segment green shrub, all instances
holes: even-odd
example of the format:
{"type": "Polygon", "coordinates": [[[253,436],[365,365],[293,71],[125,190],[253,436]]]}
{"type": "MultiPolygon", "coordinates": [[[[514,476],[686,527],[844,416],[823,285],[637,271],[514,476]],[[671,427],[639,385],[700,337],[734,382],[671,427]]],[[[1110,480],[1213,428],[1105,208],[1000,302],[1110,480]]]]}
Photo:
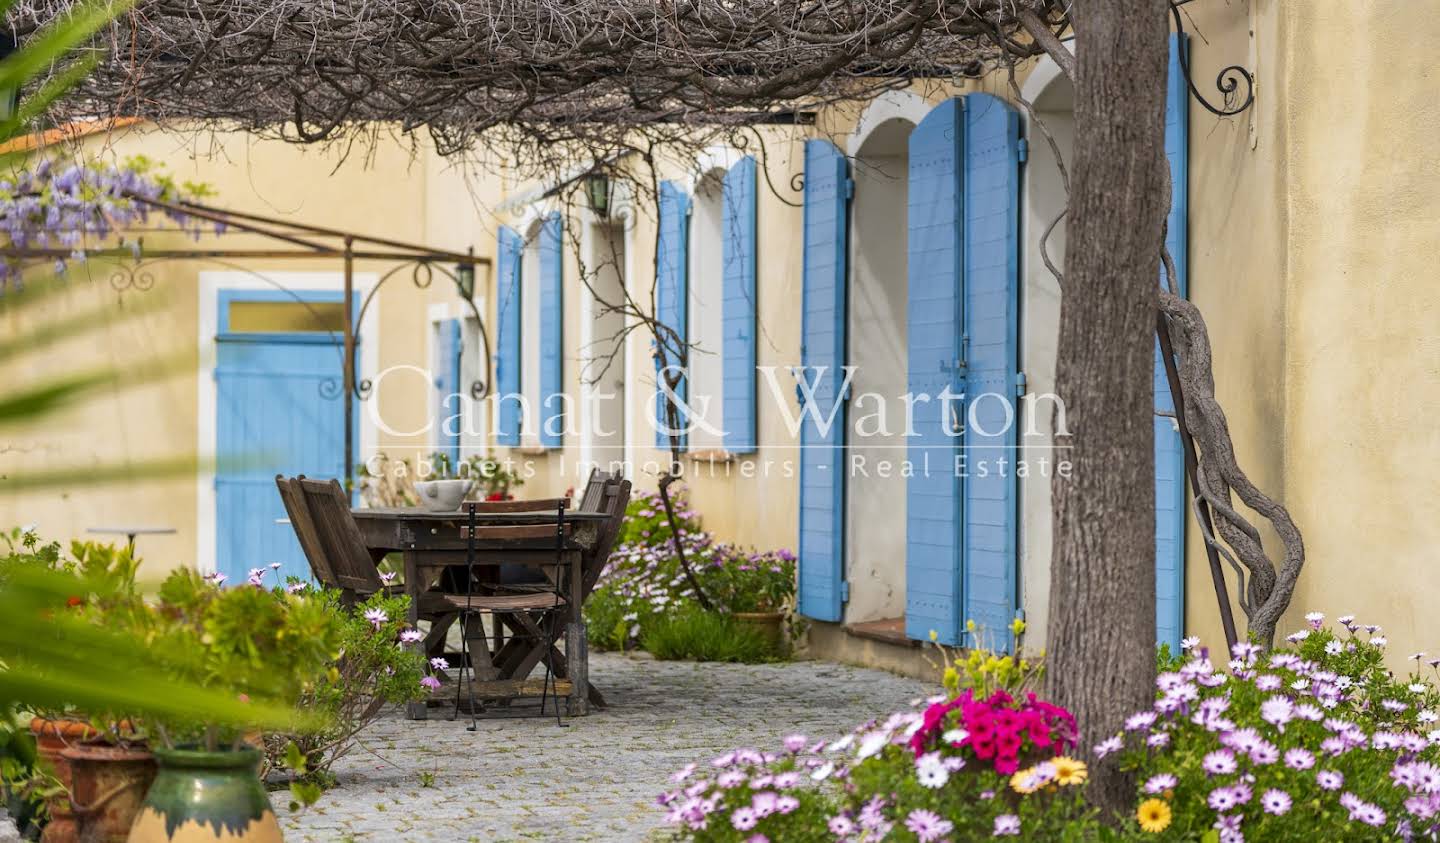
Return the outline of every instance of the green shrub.
{"type": "Polygon", "coordinates": [[[698,607],[687,606],[670,615],[657,618],[641,631],[641,645],[658,659],[753,663],[777,660],[781,655],[763,633],[726,615],[702,611],[698,607]]]}

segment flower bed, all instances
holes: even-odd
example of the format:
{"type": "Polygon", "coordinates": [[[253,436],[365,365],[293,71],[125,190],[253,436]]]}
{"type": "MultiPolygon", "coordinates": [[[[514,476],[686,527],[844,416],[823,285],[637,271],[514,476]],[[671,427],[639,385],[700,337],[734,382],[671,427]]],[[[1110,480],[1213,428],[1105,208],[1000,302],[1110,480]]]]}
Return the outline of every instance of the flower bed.
{"type": "Polygon", "coordinates": [[[658,494],[636,491],[629,505],[624,529],[586,609],[592,644],[603,649],[646,648],[664,656],[721,660],[752,661],[780,655],[761,633],[733,620],[734,613],[775,613],[789,617],[795,594],[795,556],[788,551],[753,552],[719,541],[702,529],[697,513],[685,506],[683,497],[676,499],[683,548],[700,588],[713,604],[717,612],[701,613],[694,588],[674,552],[671,529],[658,494]]]}
{"type": "Polygon", "coordinates": [[[1133,807],[1117,817],[1102,817],[1084,798],[1089,769],[1070,755],[1083,724],[1024,688],[1039,672],[1020,660],[974,651],[945,671],[947,692],[830,742],[793,735],[774,751],[738,750],[680,770],[658,800],[679,839],[730,841],[935,841],[1018,837],[1031,840],[1198,840],[1202,841],[1433,840],[1440,834],[1440,694],[1420,670],[1440,668],[1440,662],[1415,653],[1411,673],[1397,678],[1384,664],[1384,635],[1345,616],[1333,630],[1315,612],[1285,646],[1269,653],[1242,642],[1221,666],[1192,638],[1175,657],[1162,654],[1154,706],[1131,716],[1122,731],[1093,745],[1095,764],[1118,764],[1133,777],[1137,789],[1133,807]]]}

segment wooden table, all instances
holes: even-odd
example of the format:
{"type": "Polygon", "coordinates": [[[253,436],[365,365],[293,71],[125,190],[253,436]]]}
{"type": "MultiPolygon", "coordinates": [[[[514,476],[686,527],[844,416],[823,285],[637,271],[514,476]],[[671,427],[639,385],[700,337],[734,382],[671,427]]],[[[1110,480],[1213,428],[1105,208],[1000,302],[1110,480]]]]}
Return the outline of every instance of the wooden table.
{"type": "MultiPolygon", "coordinates": [[[[410,597],[409,620],[412,626],[418,623],[421,594],[432,587],[446,568],[466,566],[466,539],[462,538],[461,527],[469,523],[467,512],[438,512],[417,508],[358,508],[351,510],[375,561],[395,551],[404,555],[404,592],[410,597]]],[[[582,585],[584,560],[597,546],[600,528],[608,517],[605,513],[576,511],[563,515],[570,530],[559,563],[569,567],[568,616],[564,635],[566,644],[563,674],[570,684],[566,705],[571,716],[588,714],[588,643],[581,609],[584,597],[582,585]]],[[[476,537],[474,558],[477,565],[521,564],[554,566],[557,562],[556,539],[553,531],[534,531],[533,537],[505,538],[476,537]]],[[[556,526],[556,512],[476,513],[476,527],[521,526],[556,526]]],[[[413,719],[425,719],[424,702],[408,705],[406,714],[413,719]]]]}

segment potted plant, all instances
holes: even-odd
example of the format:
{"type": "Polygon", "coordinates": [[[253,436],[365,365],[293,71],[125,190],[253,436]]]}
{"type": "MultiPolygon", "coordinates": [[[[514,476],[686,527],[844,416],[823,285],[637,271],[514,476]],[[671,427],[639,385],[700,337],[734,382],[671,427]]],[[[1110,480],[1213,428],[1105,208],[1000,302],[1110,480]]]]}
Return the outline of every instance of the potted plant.
{"type": "MultiPolygon", "coordinates": [[[[137,619],[139,633],[170,656],[178,679],[225,690],[241,701],[264,699],[293,707],[339,654],[341,616],[325,601],[303,591],[257,586],[222,589],[184,568],[171,574],[160,587],[159,600],[151,612],[137,619]]],[[[254,726],[214,721],[199,710],[189,715],[154,717],[146,720],[159,770],[128,838],[136,843],[183,839],[187,841],[265,841],[281,839],[278,824],[259,776],[262,751],[246,741],[254,726]]],[[[314,724],[301,721],[296,729],[314,728],[314,724]]]]}
{"type": "Polygon", "coordinates": [[[786,623],[795,594],[796,575],[794,554],[787,550],[764,552],[747,552],[719,544],[712,563],[701,567],[701,585],[717,605],[727,608],[735,621],[758,630],[779,652],[783,650],[786,623]]]}
{"type": "MultiPolygon", "coordinates": [[[[154,763],[142,737],[136,734],[129,719],[113,712],[87,713],[70,704],[33,709],[28,730],[34,741],[34,764],[12,770],[10,789],[41,805],[35,823],[43,827],[41,840],[123,840],[146,788],[154,775],[154,763]]],[[[75,577],[75,588],[62,601],[56,600],[48,612],[104,628],[117,617],[143,608],[135,583],[138,561],[129,550],[94,542],[72,542],[66,554],[57,542],[41,543],[33,531],[15,529],[4,536],[8,552],[0,561],[0,584],[21,570],[57,572],[75,577]]]]}

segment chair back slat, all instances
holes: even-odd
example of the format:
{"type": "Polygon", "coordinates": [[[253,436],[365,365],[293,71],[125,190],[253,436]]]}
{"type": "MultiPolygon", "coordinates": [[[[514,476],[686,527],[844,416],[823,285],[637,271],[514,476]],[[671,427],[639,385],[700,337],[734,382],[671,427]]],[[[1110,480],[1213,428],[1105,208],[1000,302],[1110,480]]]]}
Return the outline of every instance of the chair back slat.
{"type": "Polygon", "coordinates": [[[337,583],[342,588],[366,594],[378,592],[384,587],[362,534],[350,510],[350,501],[337,480],[321,481],[301,477],[295,481],[307,506],[337,583]]]}
{"type": "Polygon", "coordinates": [[[339,587],[333,568],[301,492],[295,480],[276,475],[276,484],[288,518],[310,566],[313,575],[320,584],[333,588],[339,587]]]}
{"type": "Polygon", "coordinates": [[[579,511],[603,511],[607,491],[621,480],[620,472],[603,472],[597,468],[592,470],[577,507],[579,511]]]}
{"type": "Polygon", "coordinates": [[[584,573],[584,590],[587,595],[598,580],[618,539],[623,524],[631,490],[631,482],[627,480],[619,480],[619,482],[608,484],[603,511],[609,516],[601,526],[596,545],[584,573]]]}

